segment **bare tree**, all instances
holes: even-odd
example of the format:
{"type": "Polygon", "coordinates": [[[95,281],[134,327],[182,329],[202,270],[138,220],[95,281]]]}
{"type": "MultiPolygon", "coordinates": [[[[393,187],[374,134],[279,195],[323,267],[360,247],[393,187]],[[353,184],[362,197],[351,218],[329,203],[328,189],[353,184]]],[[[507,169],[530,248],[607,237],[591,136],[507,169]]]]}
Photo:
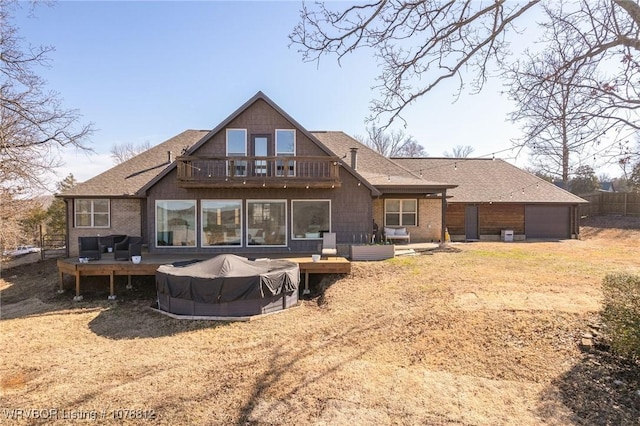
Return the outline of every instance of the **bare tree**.
{"type": "Polygon", "coordinates": [[[428,155],[424,147],[416,141],[412,139],[404,144],[399,151],[396,156],[399,157],[424,157],[428,155]]]}
{"type": "MultiPolygon", "coordinates": [[[[544,3],[540,0],[519,2],[502,0],[486,2],[471,0],[450,1],[426,0],[420,1],[378,0],[349,6],[340,10],[332,10],[335,4],[302,7],[300,21],[290,35],[291,42],[299,46],[305,61],[319,61],[324,55],[335,55],[338,61],[357,49],[373,49],[383,71],[378,78],[379,98],[372,100],[369,120],[385,122],[383,128],[398,119],[404,121],[402,115],[406,108],[444,83],[452,80],[457,83],[456,95],[460,95],[467,83],[473,93],[480,91],[490,75],[500,75],[512,60],[508,42],[525,32],[523,16],[531,15],[532,11],[547,6],[543,28],[551,23],[565,42],[576,47],[570,56],[565,57],[556,71],[561,75],[576,64],[589,60],[598,65],[598,79],[581,81],[584,90],[590,89],[599,101],[600,109],[592,116],[606,119],[611,130],[620,131],[624,128],[639,128],[636,112],[640,105],[637,77],[639,71],[638,54],[640,50],[640,4],[631,0],[581,0],[577,2],[559,1],[544,3]]],[[[622,140],[628,135],[623,135],[615,139],[622,140]]]]}
{"type": "Polygon", "coordinates": [[[470,156],[475,150],[472,146],[466,145],[467,146],[458,145],[452,148],[451,152],[446,151],[442,154],[446,157],[457,158],[466,158],[470,156]]]}
{"type": "Polygon", "coordinates": [[[151,148],[151,145],[149,141],[144,142],[137,145],[131,142],[125,143],[118,145],[114,145],[111,149],[110,153],[113,160],[115,164],[119,164],[126,161],[131,158],[151,148]]]}
{"type": "Polygon", "coordinates": [[[567,65],[566,58],[574,56],[580,47],[566,42],[562,26],[552,19],[548,27],[549,34],[545,50],[539,53],[525,52],[523,59],[514,63],[511,69],[506,72],[510,88],[508,92],[510,99],[515,102],[516,108],[510,115],[512,120],[522,123],[522,137],[513,142],[516,146],[529,148],[533,165],[545,173],[561,179],[566,188],[571,170],[584,162],[587,156],[593,156],[595,151],[586,148],[599,146],[609,128],[607,120],[598,116],[600,109],[600,99],[585,83],[597,79],[597,63],[588,57],[567,65]]]}
{"type": "Polygon", "coordinates": [[[38,47],[22,48],[23,41],[19,36],[16,28],[11,22],[16,7],[21,7],[17,1],[0,0],[0,186],[8,199],[40,189],[46,188],[51,174],[61,164],[60,151],[62,147],[72,146],[84,150],[88,149],[83,143],[92,130],[91,125],[79,125],[79,115],[77,111],[63,108],[57,93],[46,90],[45,81],[34,72],[35,67],[47,65],[47,56],[53,49],[49,47],[38,47]]]}
{"type": "Polygon", "coordinates": [[[422,146],[418,144],[412,136],[406,135],[404,131],[399,129],[389,131],[377,128],[374,124],[366,129],[368,133],[366,137],[356,135],[355,138],[364,144],[386,157],[401,157],[422,155],[426,155],[422,146]]]}

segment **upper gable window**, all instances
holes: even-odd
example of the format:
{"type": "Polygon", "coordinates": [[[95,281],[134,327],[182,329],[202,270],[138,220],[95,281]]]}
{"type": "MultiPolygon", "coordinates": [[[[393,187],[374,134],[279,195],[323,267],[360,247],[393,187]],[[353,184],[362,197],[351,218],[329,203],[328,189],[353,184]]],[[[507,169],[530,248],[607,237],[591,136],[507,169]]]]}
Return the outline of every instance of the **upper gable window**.
{"type": "MultiPolygon", "coordinates": [[[[247,129],[226,129],[226,141],[227,157],[247,157],[247,129]]],[[[236,160],[228,163],[228,174],[235,176],[246,176],[247,163],[246,160],[236,160]]]]}
{"type": "Polygon", "coordinates": [[[280,156],[285,155],[295,155],[295,141],[295,130],[291,129],[276,129],[276,155],[280,156]]]}
{"type": "Polygon", "coordinates": [[[247,156],[247,129],[227,129],[227,156],[247,156]]]}
{"type": "Polygon", "coordinates": [[[79,228],[87,228],[91,227],[104,228],[108,228],[110,225],[110,203],[108,199],[75,199],[75,226],[79,228]]]}
{"type": "MultiPolygon", "coordinates": [[[[275,133],[276,139],[275,144],[276,152],[276,156],[283,157],[294,157],[296,152],[296,142],[295,137],[296,133],[294,129],[276,129],[275,133]]],[[[277,176],[295,176],[295,160],[277,160],[277,176]]]]}

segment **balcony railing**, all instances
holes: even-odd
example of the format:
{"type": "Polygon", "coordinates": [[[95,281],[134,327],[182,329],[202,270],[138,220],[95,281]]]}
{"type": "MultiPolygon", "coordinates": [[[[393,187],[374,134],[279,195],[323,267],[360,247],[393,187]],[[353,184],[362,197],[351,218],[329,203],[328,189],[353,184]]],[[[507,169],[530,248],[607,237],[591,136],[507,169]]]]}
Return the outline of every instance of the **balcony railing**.
{"type": "Polygon", "coordinates": [[[177,177],[178,185],[185,188],[208,187],[266,187],[271,188],[296,187],[319,188],[332,188],[340,186],[339,169],[340,160],[336,157],[306,156],[278,156],[224,157],[194,156],[183,156],[177,158],[177,177]]]}

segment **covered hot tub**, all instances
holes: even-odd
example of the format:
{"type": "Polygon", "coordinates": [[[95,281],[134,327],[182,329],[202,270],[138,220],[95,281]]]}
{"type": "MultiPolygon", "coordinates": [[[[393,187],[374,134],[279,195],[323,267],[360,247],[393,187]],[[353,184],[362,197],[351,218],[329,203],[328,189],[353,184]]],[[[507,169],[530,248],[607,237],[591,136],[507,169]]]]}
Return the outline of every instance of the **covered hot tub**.
{"type": "Polygon", "coordinates": [[[159,310],[176,316],[234,318],[247,317],[275,312],[297,305],[300,276],[298,264],[292,261],[265,259],[252,260],[231,254],[223,254],[207,260],[184,264],[162,265],[156,270],[156,285],[159,310]]]}

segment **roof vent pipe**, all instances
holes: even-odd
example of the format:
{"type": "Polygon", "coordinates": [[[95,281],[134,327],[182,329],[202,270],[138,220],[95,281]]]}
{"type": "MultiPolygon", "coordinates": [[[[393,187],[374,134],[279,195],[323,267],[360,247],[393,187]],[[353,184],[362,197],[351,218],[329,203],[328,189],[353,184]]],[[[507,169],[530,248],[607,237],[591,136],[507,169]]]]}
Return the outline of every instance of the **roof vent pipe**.
{"type": "Polygon", "coordinates": [[[169,164],[172,163],[172,153],[171,151],[167,151],[168,158],[168,162],[169,164]]]}
{"type": "Polygon", "coordinates": [[[358,148],[356,147],[352,147],[354,148],[350,148],[351,154],[351,167],[355,170],[357,170],[357,154],[358,148]]]}

